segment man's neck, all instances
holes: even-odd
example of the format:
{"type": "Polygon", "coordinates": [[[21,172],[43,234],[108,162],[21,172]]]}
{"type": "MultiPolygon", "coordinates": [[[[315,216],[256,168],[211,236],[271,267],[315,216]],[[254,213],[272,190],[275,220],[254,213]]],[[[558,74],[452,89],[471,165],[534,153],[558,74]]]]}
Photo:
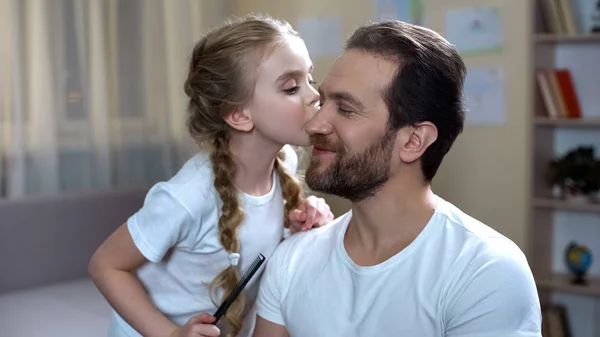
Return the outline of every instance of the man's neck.
{"type": "Polygon", "coordinates": [[[389,180],[374,196],[352,205],[352,218],[345,235],[344,242],[348,253],[357,264],[368,265],[376,264],[384,261],[396,254],[410,244],[419,234],[428,223],[434,212],[438,199],[431,189],[430,184],[414,179],[405,178],[403,182],[400,177],[394,177],[389,180]]]}
{"type": "Polygon", "coordinates": [[[230,140],[229,148],[237,167],[234,179],[234,183],[239,189],[248,194],[253,195],[263,195],[269,192],[272,186],[272,179],[273,165],[277,154],[282,146],[275,144],[253,134],[235,133],[230,140]]]}

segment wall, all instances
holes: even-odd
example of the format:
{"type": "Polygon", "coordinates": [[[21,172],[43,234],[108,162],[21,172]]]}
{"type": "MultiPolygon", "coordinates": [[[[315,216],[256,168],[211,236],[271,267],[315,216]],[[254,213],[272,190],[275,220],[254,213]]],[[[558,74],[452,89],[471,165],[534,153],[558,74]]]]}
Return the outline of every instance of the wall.
{"type": "MultiPolygon", "coordinates": [[[[517,244],[526,249],[526,223],[528,219],[527,200],[529,193],[528,171],[529,139],[527,124],[530,108],[530,7],[530,1],[470,0],[425,0],[426,26],[444,34],[444,10],[455,7],[485,4],[493,4],[499,8],[504,18],[511,17],[510,24],[504,25],[505,47],[501,54],[482,57],[465,57],[466,66],[491,65],[502,65],[506,68],[507,123],[499,126],[468,126],[445,160],[433,184],[435,191],[467,212],[513,239],[517,244]]],[[[252,12],[262,12],[287,20],[295,26],[300,17],[341,14],[344,38],[351,34],[355,26],[362,24],[373,18],[373,2],[360,0],[308,0],[289,2],[266,0],[237,0],[236,14],[242,15],[252,12]]],[[[316,68],[315,79],[320,80],[334,60],[334,58],[312,58],[316,68]]],[[[349,209],[349,203],[336,197],[326,197],[334,212],[339,215],[349,209]]]]}

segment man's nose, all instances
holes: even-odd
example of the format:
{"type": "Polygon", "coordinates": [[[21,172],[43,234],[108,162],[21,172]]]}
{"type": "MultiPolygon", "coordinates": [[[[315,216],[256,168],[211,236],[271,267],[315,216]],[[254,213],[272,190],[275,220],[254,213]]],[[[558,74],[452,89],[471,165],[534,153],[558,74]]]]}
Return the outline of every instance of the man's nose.
{"type": "Polygon", "coordinates": [[[327,135],[333,133],[333,127],[331,123],[326,119],[326,115],[321,111],[319,111],[306,123],[305,128],[306,132],[310,135],[318,135],[316,134],[327,135]]]}

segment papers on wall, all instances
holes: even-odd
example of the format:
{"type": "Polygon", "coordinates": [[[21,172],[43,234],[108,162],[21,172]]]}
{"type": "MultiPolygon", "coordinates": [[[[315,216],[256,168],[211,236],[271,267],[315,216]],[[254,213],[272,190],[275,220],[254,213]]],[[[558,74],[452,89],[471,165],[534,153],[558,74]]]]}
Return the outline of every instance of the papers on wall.
{"type": "Polygon", "coordinates": [[[422,26],[424,25],[424,8],[422,0],[374,0],[375,10],[375,21],[394,20],[398,20],[422,26]]]}
{"type": "Polygon", "coordinates": [[[447,10],[445,20],[445,35],[449,42],[455,45],[457,49],[461,54],[497,52],[501,50],[503,45],[503,30],[501,18],[497,8],[491,7],[469,7],[467,8],[447,10]]]}
{"type": "Polygon", "coordinates": [[[468,68],[464,88],[464,93],[466,97],[466,123],[473,125],[498,125],[506,123],[505,78],[504,69],[500,67],[481,67],[477,68],[468,68]]]}
{"type": "Polygon", "coordinates": [[[338,57],[342,52],[343,48],[341,24],[341,18],[335,14],[331,16],[324,16],[300,18],[296,26],[301,37],[304,41],[310,54],[311,58],[320,57],[338,57]]]}

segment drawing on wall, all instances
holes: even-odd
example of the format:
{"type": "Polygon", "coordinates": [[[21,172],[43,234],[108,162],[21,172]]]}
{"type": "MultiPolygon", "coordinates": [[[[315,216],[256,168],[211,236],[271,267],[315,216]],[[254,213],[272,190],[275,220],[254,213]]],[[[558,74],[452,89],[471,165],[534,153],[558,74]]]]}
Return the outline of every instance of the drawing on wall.
{"type": "Polygon", "coordinates": [[[445,34],[448,41],[455,45],[458,50],[461,54],[471,54],[499,52],[502,48],[503,44],[503,27],[500,15],[498,9],[493,7],[470,7],[458,9],[447,10],[445,20],[445,34]]]}
{"type": "Polygon", "coordinates": [[[504,69],[500,67],[482,67],[478,68],[468,68],[464,86],[464,92],[466,99],[466,123],[473,125],[500,125],[506,123],[505,79],[504,69]]]}
{"type": "Polygon", "coordinates": [[[394,20],[398,20],[422,26],[424,26],[424,8],[422,0],[374,0],[375,8],[375,21],[394,20]]]}

